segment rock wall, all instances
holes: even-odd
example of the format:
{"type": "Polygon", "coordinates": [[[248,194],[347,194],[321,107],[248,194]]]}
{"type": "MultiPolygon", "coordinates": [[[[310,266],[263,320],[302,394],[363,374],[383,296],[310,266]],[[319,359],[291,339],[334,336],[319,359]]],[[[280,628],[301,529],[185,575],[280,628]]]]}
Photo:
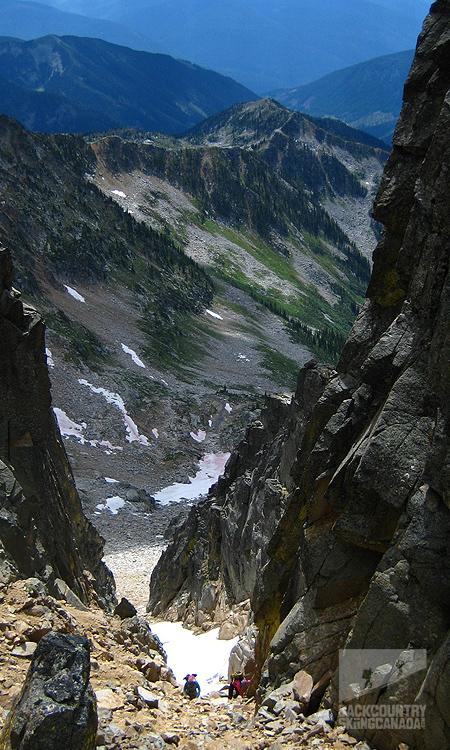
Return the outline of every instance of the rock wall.
{"type": "Polygon", "coordinates": [[[400,683],[391,681],[365,700],[381,705],[422,703],[426,708],[426,729],[406,730],[367,729],[359,733],[380,750],[392,750],[402,741],[420,748],[446,750],[450,733],[449,670],[450,614],[450,367],[450,191],[450,1],[433,3],[418,41],[415,58],[405,86],[403,108],[374,209],[374,217],[384,225],[365,302],[351,332],[334,374],[312,364],[300,374],[298,388],[290,406],[280,409],[269,430],[271,406],[262,426],[252,426],[210,499],[193,510],[187,525],[189,541],[180,528],[152,580],[150,606],[162,609],[183,598],[193,611],[206,606],[212,614],[219,600],[250,596],[258,633],[257,658],[261,671],[260,695],[290,680],[298,670],[305,670],[326,690],[324,704],[337,708],[338,649],[400,649],[406,661],[413,649],[427,649],[428,672],[416,672],[400,683]],[[164,586],[175,550],[183,546],[183,564],[171,589],[164,586]]]}
{"type": "Polygon", "coordinates": [[[83,513],[71,470],[51,406],[50,383],[47,369],[44,337],[45,323],[35,309],[23,303],[12,286],[13,271],[10,253],[4,248],[0,247],[0,460],[0,583],[7,583],[20,577],[39,576],[47,585],[51,594],[55,579],[62,578],[73,592],[85,603],[93,598],[106,604],[114,600],[114,583],[111,574],[101,561],[103,541],[83,513]]]}

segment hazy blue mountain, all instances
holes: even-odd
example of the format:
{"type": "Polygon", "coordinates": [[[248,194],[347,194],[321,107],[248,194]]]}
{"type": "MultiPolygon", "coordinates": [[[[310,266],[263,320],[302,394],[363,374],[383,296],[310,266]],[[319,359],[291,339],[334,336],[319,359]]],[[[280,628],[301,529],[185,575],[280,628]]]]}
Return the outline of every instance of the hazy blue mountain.
{"type": "MultiPolygon", "coordinates": [[[[384,0],[380,3],[370,0],[315,0],[229,0],[225,3],[217,0],[114,0],[110,3],[100,0],[49,0],[45,10],[47,26],[34,27],[33,14],[39,4],[15,0],[13,17],[0,13],[0,35],[12,35],[30,39],[48,33],[96,36],[136,48],[166,53],[218,71],[232,77],[260,94],[276,89],[301,85],[334,71],[375,57],[413,48],[429,5],[424,0],[408,3],[398,0],[384,0]],[[82,31],[71,26],[73,20],[81,18],[79,14],[91,17],[97,15],[117,24],[112,29],[115,38],[105,36],[107,30],[100,25],[95,32],[82,31]],[[67,10],[79,16],[67,16],[67,28],[55,28],[56,20],[50,12],[59,12],[58,24],[67,10]],[[119,25],[128,30],[123,38],[118,38],[119,25]],[[129,40],[133,30],[137,36],[134,42],[129,40]]],[[[2,0],[3,4],[11,6],[12,1],[2,0]]]]}
{"type": "Polygon", "coordinates": [[[27,0],[0,0],[0,36],[6,36],[28,40],[51,34],[60,36],[65,35],[83,36],[102,39],[136,49],[144,49],[155,52],[161,51],[155,41],[149,40],[138,30],[132,30],[112,21],[106,19],[89,17],[91,14],[82,14],[68,13],[38,2],[31,2],[27,0]]]}
{"type": "Polygon", "coordinates": [[[378,56],[414,47],[422,22],[409,14],[407,2],[402,11],[390,9],[369,0],[347,0],[341,3],[334,0],[248,0],[227,0],[226,4],[211,0],[165,0],[158,5],[136,2],[127,3],[125,12],[119,17],[121,22],[146,34],[150,34],[174,56],[191,60],[229,75],[261,94],[275,87],[284,87],[306,83],[332,71],[378,56]]]}
{"type": "Polygon", "coordinates": [[[0,75],[22,89],[28,90],[25,101],[20,104],[20,90],[16,88],[0,96],[0,109],[6,114],[23,120],[32,129],[48,132],[81,132],[123,126],[174,133],[188,129],[205,118],[236,103],[257,98],[253,93],[231,79],[182,61],[178,61],[168,56],[132,50],[96,39],[72,37],[57,37],[52,35],[30,41],[0,38],[0,75]],[[55,105],[60,114],[55,118],[55,105]],[[21,107],[27,115],[21,115],[21,107]]]}
{"type": "Polygon", "coordinates": [[[390,144],[395,126],[401,109],[403,88],[414,54],[413,49],[391,55],[379,57],[332,73],[314,82],[292,89],[273,92],[273,97],[289,108],[321,117],[334,117],[375,136],[390,144]]]}

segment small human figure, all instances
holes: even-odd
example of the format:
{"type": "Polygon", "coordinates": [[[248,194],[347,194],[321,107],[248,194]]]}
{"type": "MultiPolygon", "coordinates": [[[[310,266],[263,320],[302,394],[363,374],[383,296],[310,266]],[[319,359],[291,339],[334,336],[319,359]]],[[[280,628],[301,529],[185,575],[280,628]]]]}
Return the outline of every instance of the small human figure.
{"type": "Polygon", "coordinates": [[[244,677],[243,672],[238,672],[231,675],[231,679],[228,690],[228,697],[230,700],[234,698],[239,696],[243,697],[243,687],[246,686],[248,681],[244,677]]]}
{"type": "Polygon", "coordinates": [[[200,696],[200,685],[196,679],[197,675],[193,673],[185,676],[185,682],[183,690],[183,694],[191,700],[200,696]]]}

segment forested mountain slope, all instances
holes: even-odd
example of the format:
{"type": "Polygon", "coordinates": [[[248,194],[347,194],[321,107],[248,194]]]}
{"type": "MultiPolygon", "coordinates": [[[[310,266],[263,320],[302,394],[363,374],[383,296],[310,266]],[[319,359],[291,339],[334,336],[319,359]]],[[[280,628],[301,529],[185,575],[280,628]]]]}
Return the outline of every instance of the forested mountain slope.
{"type": "Polygon", "coordinates": [[[29,41],[0,37],[0,78],[11,84],[11,91],[3,85],[2,112],[21,121],[29,129],[52,133],[63,132],[82,132],[124,126],[175,133],[185,130],[209,116],[238,102],[255,99],[256,95],[237,82],[212,71],[165,55],[142,52],[96,39],[72,36],[60,37],[50,35],[29,41]]]}
{"type": "Polygon", "coordinates": [[[240,105],[214,116],[175,141],[153,135],[147,138],[128,132],[96,140],[93,145],[101,166],[96,178],[98,186],[105,189],[123,180],[122,205],[142,219],[162,228],[163,204],[171,185],[188,196],[190,201],[176,221],[168,219],[171,230],[183,238],[188,253],[208,267],[211,273],[245,292],[290,323],[300,340],[309,345],[329,346],[328,357],[338,350],[361,303],[370,272],[369,258],[375,242],[376,228],[369,216],[369,208],[386,155],[384,144],[341,123],[315,120],[290,111],[269,99],[240,105]],[[320,334],[324,341],[314,341],[320,334]]]}
{"type": "Polygon", "coordinates": [[[194,63],[232,77],[262,95],[275,89],[297,86],[339,69],[374,57],[412,48],[420,28],[420,23],[429,6],[425,0],[415,0],[409,3],[375,2],[368,0],[351,0],[343,5],[327,0],[312,4],[306,0],[248,0],[244,4],[237,0],[228,0],[225,5],[204,0],[166,0],[143,3],[139,0],[104,3],[80,2],[76,0],[47,0],[46,4],[25,0],[0,0],[0,35],[30,40],[49,34],[91,37],[149,52],[162,52],[194,63]]]}
{"type": "Polygon", "coordinates": [[[289,108],[322,117],[334,117],[384,140],[387,144],[391,145],[393,133],[401,109],[403,88],[414,54],[413,49],[391,55],[376,58],[329,74],[320,79],[298,87],[271,93],[274,98],[289,108]]]}

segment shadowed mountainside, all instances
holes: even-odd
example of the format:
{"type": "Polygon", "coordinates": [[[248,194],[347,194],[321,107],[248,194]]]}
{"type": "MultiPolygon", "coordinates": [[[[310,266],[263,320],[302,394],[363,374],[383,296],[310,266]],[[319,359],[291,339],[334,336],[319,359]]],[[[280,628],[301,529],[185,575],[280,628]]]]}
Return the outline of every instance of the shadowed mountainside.
{"type": "Polygon", "coordinates": [[[298,340],[321,351],[321,356],[333,357],[339,350],[361,304],[370,273],[369,257],[376,242],[377,228],[368,215],[387,153],[384,143],[333,120],[321,120],[294,113],[268,98],[254,102],[239,104],[212,117],[184,135],[174,139],[152,134],[147,138],[130,131],[97,139],[93,145],[99,164],[95,180],[101,189],[123,181],[121,205],[157,227],[167,226],[182,237],[187,253],[207,267],[217,280],[233,284],[280,317],[298,340]],[[174,187],[189,199],[182,212],[164,222],[164,207],[174,187]],[[190,239],[197,233],[201,246],[190,239]]]}
{"type": "Polygon", "coordinates": [[[84,515],[71,470],[51,406],[50,387],[45,352],[43,320],[36,310],[21,301],[11,285],[13,272],[10,254],[3,246],[0,251],[1,304],[0,321],[1,338],[0,461],[0,583],[4,585],[19,578],[40,577],[53,595],[58,596],[58,579],[62,579],[85,604],[93,600],[108,605],[114,601],[114,584],[111,574],[102,562],[103,540],[84,515]]]}

